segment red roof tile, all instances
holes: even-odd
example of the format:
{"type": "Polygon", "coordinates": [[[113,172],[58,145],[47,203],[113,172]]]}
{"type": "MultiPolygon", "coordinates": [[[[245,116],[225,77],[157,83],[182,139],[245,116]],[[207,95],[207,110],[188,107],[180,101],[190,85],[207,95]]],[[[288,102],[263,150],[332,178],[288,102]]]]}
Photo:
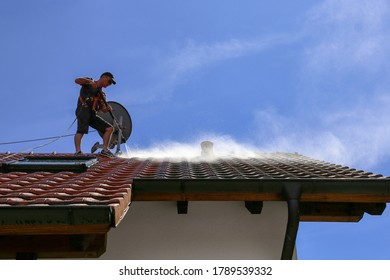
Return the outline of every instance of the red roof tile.
{"type": "MultiPolygon", "coordinates": [[[[301,180],[336,180],[340,181],[351,180],[380,181],[390,181],[389,177],[312,159],[298,154],[282,153],[264,153],[255,158],[218,158],[214,160],[205,160],[201,158],[193,161],[183,160],[179,161],[167,159],[159,160],[155,159],[125,158],[106,158],[100,157],[98,162],[90,167],[86,172],[78,173],[68,171],[55,173],[36,170],[36,172],[20,172],[0,173],[0,206],[24,205],[28,206],[45,205],[49,206],[62,205],[106,205],[115,208],[117,220],[123,216],[130,202],[131,190],[135,181],[153,180],[162,182],[173,180],[220,180],[228,182],[247,180],[258,182],[266,181],[301,180]]],[[[22,159],[25,155],[0,154],[0,164],[12,160],[22,159]]],[[[65,157],[70,155],[55,155],[65,157]]]]}
{"type": "MultiPolygon", "coordinates": [[[[104,205],[112,207],[115,212],[116,222],[117,224],[124,214],[130,202],[131,192],[131,178],[117,180],[113,174],[117,168],[115,164],[103,159],[99,163],[91,166],[86,173],[60,172],[56,173],[39,171],[30,173],[24,172],[20,172],[0,173],[0,206],[65,206],[73,206],[104,205]]],[[[0,154],[0,163],[23,158],[23,155],[8,155],[0,154]]]]}
{"type": "MultiPolygon", "coordinates": [[[[42,165],[30,166],[26,172],[16,171],[3,167],[3,163],[24,158],[21,154],[0,154],[0,207],[3,214],[0,218],[0,232],[3,236],[0,253],[0,258],[13,258],[20,253],[34,251],[37,257],[98,257],[104,252],[106,245],[106,233],[113,224],[117,225],[126,212],[131,200],[167,200],[180,201],[203,200],[235,200],[250,202],[285,200],[283,193],[290,186],[298,184],[302,192],[300,198],[300,219],[308,221],[359,221],[365,213],[380,215],[386,206],[384,202],[390,202],[390,178],[385,176],[313,159],[296,154],[282,153],[264,153],[252,158],[217,158],[211,161],[200,157],[194,160],[123,158],[107,158],[99,157],[97,162],[81,170],[63,171],[56,169],[51,172],[42,170],[42,165]],[[33,238],[44,247],[31,249],[30,242],[33,238]],[[85,244],[86,239],[94,241],[81,251],[75,244],[85,244]],[[69,245],[64,248],[56,247],[56,243],[69,245]]],[[[72,155],[62,154],[54,157],[68,158],[72,155]]]]}

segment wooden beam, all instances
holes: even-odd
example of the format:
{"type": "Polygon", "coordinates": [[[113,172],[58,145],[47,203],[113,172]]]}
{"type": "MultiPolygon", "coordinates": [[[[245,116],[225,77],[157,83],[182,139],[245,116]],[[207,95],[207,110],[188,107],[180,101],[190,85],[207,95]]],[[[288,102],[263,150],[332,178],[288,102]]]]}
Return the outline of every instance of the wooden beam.
{"type": "Polygon", "coordinates": [[[385,203],[390,202],[390,194],[364,194],[342,193],[302,193],[301,197],[301,201],[324,202],[343,202],[366,203],[385,203]]]}
{"type": "Polygon", "coordinates": [[[58,235],[69,234],[104,234],[108,232],[110,228],[110,224],[90,224],[78,225],[56,224],[50,225],[46,224],[42,225],[20,225],[17,224],[13,225],[0,225],[0,235],[53,235],[60,234],[58,235]]]}
{"type": "Polygon", "coordinates": [[[132,201],[282,201],[283,199],[282,195],[273,193],[272,194],[266,193],[242,193],[238,192],[230,193],[219,192],[199,193],[151,193],[147,192],[143,193],[138,193],[138,192],[132,196],[132,201]]]}
{"type": "MultiPolygon", "coordinates": [[[[138,192],[133,195],[132,201],[208,201],[285,201],[281,193],[236,192],[215,192],[179,193],[167,193],[145,192],[138,192]]],[[[302,193],[301,197],[301,201],[306,202],[333,202],[378,203],[385,203],[390,202],[390,194],[364,194],[342,193],[302,193]]]]}
{"type": "Polygon", "coordinates": [[[303,215],[301,216],[300,217],[300,221],[303,222],[359,222],[362,218],[362,216],[337,216],[317,215],[303,215]]]}
{"type": "Polygon", "coordinates": [[[15,259],[18,260],[36,260],[38,258],[36,253],[34,252],[20,252],[15,254],[15,259]]]}
{"type": "Polygon", "coordinates": [[[261,201],[245,201],[245,206],[250,213],[253,214],[261,214],[263,206],[263,202],[261,201]]]}
{"type": "Polygon", "coordinates": [[[180,214],[187,214],[188,212],[188,201],[177,201],[177,213],[180,214]]]}
{"type": "Polygon", "coordinates": [[[100,234],[96,235],[24,235],[0,236],[0,259],[30,258],[34,257],[35,258],[96,258],[103,254],[106,250],[107,238],[107,234],[100,234]]]}
{"type": "Polygon", "coordinates": [[[365,212],[373,215],[381,215],[383,212],[386,206],[384,203],[355,203],[333,202],[324,202],[320,203],[312,202],[302,202],[300,206],[300,216],[301,221],[313,221],[336,222],[357,222],[361,220],[365,212]]]}

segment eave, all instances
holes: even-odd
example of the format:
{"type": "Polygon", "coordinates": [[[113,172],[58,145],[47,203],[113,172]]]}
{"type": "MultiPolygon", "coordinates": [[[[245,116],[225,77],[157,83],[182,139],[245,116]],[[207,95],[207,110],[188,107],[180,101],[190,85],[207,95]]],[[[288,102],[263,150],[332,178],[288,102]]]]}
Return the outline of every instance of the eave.
{"type": "Polygon", "coordinates": [[[257,179],[183,179],[178,180],[172,179],[133,179],[133,201],[247,201],[285,201],[282,189],[290,184],[300,184],[302,191],[300,202],[301,212],[300,221],[352,222],[358,222],[366,212],[372,215],[381,215],[385,208],[385,203],[390,202],[390,182],[388,178],[374,180],[370,179],[257,179]]]}
{"type": "MultiPolygon", "coordinates": [[[[211,160],[179,161],[167,159],[111,158],[99,158],[97,162],[85,170],[61,171],[62,166],[59,170],[29,170],[0,173],[0,210],[4,218],[0,222],[0,258],[79,258],[98,257],[105,251],[107,233],[111,227],[116,226],[124,216],[131,201],[176,201],[179,215],[191,211],[191,201],[241,201],[251,214],[261,214],[263,202],[285,201],[292,205],[291,199],[285,193],[292,187],[299,189],[298,214],[293,222],[305,221],[358,222],[366,212],[372,215],[381,215],[390,199],[390,178],[382,175],[315,160],[297,154],[279,153],[271,153],[248,159],[234,158],[222,158],[211,160]]],[[[18,160],[24,155],[7,155],[0,159],[18,160]]],[[[68,155],[56,155],[59,160],[73,157],[68,155]]],[[[53,157],[44,154],[45,159],[53,157]]],[[[39,159],[40,155],[31,158],[39,159]]]]}
{"type": "Polygon", "coordinates": [[[78,258],[97,257],[104,253],[106,249],[106,235],[114,221],[112,208],[108,206],[49,206],[7,206],[5,207],[0,207],[1,216],[0,221],[0,258],[54,258],[59,256],[67,258],[78,258]]]}
{"type": "Polygon", "coordinates": [[[270,180],[262,179],[177,179],[133,179],[132,190],[133,201],[156,200],[209,200],[214,201],[224,200],[243,201],[247,200],[264,201],[279,201],[283,200],[282,191],[285,184],[292,183],[297,183],[301,185],[302,189],[301,201],[314,202],[361,202],[363,203],[390,202],[390,179],[382,179],[378,180],[366,179],[303,179],[299,180],[295,179],[274,179],[270,180]]]}

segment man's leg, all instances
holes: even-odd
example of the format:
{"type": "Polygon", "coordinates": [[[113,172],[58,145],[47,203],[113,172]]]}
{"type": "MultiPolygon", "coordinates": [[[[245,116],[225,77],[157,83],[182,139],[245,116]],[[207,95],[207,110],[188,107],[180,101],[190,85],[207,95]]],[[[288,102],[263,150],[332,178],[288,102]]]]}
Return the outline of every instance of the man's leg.
{"type": "Polygon", "coordinates": [[[102,139],[103,137],[103,149],[104,151],[108,151],[108,145],[110,142],[114,129],[112,126],[110,126],[105,129],[102,139]]]}
{"type": "Polygon", "coordinates": [[[112,125],[107,122],[99,116],[98,115],[94,115],[94,117],[90,123],[90,126],[94,128],[100,132],[101,133],[103,133],[102,137],[103,141],[103,146],[102,151],[109,152],[108,146],[110,142],[114,129],[112,125]]]}
{"type": "Polygon", "coordinates": [[[82,133],[76,133],[74,137],[74,142],[76,153],[80,153],[81,151],[81,143],[83,135],[82,133]]]}
{"type": "Polygon", "coordinates": [[[77,123],[77,128],[76,133],[74,137],[74,142],[76,153],[82,153],[81,146],[83,135],[88,133],[90,114],[89,109],[81,107],[77,107],[76,111],[77,123]]]}

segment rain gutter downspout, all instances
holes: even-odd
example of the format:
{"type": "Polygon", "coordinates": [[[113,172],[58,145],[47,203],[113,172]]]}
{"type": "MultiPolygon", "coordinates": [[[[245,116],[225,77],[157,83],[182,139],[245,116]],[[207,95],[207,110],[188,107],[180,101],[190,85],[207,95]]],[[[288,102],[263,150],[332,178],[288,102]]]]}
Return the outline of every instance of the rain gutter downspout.
{"type": "Polygon", "coordinates": [[[298,183],[285,183],[283,190],[283,194],[287,200],[288,208],[288,220],[284,242],[282,251],[281,260],[292,260],[294,252],[296,239],[298,230],[300,217],[299,210],[299,205],[301,193],[301,185],[298,183]]]}

